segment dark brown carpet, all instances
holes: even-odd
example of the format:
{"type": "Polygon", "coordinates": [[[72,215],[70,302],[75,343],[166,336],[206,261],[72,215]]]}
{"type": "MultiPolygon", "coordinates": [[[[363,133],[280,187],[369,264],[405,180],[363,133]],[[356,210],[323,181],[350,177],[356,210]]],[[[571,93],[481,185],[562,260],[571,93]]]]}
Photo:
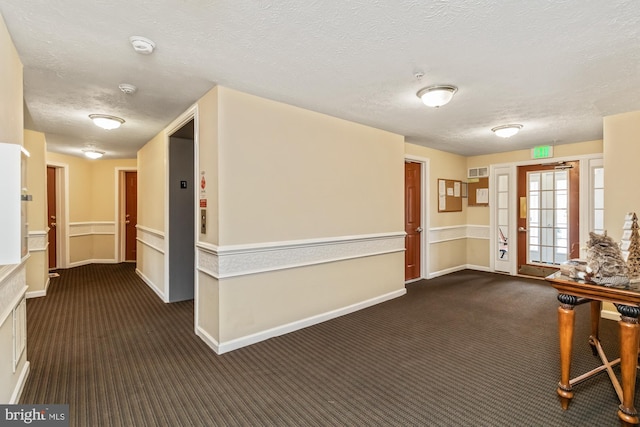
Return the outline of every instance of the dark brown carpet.
{"type": "MultiPolygon", "coordinates": [[[[47,297],[28,300],[28,356],[32,369],[20,403],[69,403],[72,426],[601,426],[618,426],[616,395],[605,374],[575,386],[576,395],[568,411],[562,411],[554,392],[559,378],[555,290],[544,282],[468,270],[409,285],[407,296],[217,357],[193,332],[193,302],[165,304],[135,275],[133,264],[85,266],[61,271],[60,277],[52,280],[47,297]]],[[[587,343],[589,306],[578,306],[573,377],[598,364],[587,343]]],[[[602,320],[603,343],[611,358],[616,357],[617,323],[602,320]]]]}

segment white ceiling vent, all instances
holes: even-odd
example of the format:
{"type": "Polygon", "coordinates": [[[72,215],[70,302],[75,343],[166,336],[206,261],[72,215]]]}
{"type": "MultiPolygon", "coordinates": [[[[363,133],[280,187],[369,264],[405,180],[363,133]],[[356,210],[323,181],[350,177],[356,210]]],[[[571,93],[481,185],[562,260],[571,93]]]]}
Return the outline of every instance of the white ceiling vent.
{"type": "Polygon", "coordinates": [[[489,175],[488,167],[478,167],[474,168],[469,168],[467,177],[470,178],[477,178],[488,177],[489,175]]]}

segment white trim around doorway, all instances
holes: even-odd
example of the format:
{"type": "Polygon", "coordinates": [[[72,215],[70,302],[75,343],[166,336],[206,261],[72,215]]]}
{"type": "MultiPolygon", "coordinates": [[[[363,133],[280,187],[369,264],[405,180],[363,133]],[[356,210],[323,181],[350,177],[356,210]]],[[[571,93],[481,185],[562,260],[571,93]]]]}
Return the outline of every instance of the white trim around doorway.
{"type": "Polygon", "coordinates": [[[430,228],[429,224],[428,205],[430,190],[429,192],[430,159],[423,157],[407,154],[404,155],[405,162],[413,162],[421,164],[421,223],[424,231],[421,233],[420,244],[421,256],[420,277],[406,282],[409,283],[429,277],[430,269],[428,252],[429,244],[429,232],[430,228]]]}

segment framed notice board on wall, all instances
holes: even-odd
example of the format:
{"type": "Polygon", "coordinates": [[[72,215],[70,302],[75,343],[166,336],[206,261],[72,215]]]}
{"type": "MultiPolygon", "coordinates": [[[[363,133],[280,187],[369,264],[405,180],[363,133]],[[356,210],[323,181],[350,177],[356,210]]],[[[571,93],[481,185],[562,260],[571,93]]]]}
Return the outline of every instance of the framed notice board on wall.
{"type": "Polygon", "coordinates": [[[462,211],[462,182],[458,180],[438,179],[438,212],[455,212],[462,211]]]}
{"type": "Polygon", "coordinates": [[[484,177],[485,178],[481,178],[473,180],[469,180],[468,187],[468,206],[488,206],[489,200],[489,191],[488,178],[484,177]]]}

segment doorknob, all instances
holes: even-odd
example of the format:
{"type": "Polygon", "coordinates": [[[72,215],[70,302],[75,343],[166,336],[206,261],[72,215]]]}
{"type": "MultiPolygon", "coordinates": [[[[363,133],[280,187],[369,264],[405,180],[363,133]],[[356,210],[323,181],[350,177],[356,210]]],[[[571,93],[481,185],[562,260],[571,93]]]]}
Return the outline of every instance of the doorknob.
{"type": "Polygon", "coordinates": [[[521,226],[521,227],[518,228],[518,231],[521,232],[527,232],[527,229],[521,226]]]}
{"type": "Polygon", "coordinates": [[[57,223],[54,222],[50,223],[51,228],[52,227],[55,227],[57,225],[55,224],[57,223]]]}
{"type": "Polygon", "coordinates": [[[125,224],[129,224],[130,222],[130,220],[126,220],[125,223],[125,224]]]}
{"type": "Polygon", "coordinates": [[[56,217],[55,215],[51,215],[50,217],[53,221],[54,219],[55,221],[56,217]]]}
{"type": "Polygon", "coordinates": [[[423,228],[421,227],[417,227],[415,231],[420,233],[421,232],[423,231],[423,228]]]}

